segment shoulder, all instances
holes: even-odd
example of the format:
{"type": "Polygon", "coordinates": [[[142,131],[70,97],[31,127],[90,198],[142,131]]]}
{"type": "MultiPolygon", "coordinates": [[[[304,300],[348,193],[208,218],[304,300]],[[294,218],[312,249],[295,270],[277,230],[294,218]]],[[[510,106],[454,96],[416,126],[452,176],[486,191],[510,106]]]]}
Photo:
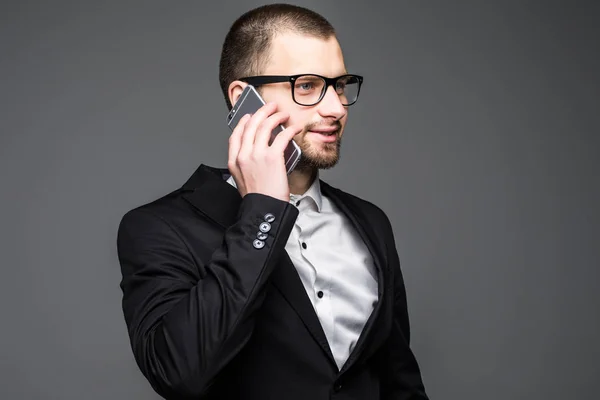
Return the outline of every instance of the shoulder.
{"type": "Polygon", "coordinates": [[[189,200],[192,194],[196,197],[201,197],[197,191],[200,188],[207,188],[202,191],[204,197],[210,198],[212,200],[219,195],[218,185],[215,185],[215,181],[226,187],[231,187],[228,185],[223,185],[224,179],[224,174],[227,170],[223,168],[212,167],[202,163],[185,182],[180,186],[153,198],[151,200],[137,204],[124,213],[122,221],[134,220],[140,218],[147,218],[150,216],[167,221],[182,219],[189,219],[190,215],[194,214],[193,207],[191,207],[189,200]]]}
{"type": "Polygon", "coordinates": [[[119,223],[119,231],[134,227],[139,228],[143,227],[147,228],[148,224],[156,226],[160,226],[167,227],[171,225],[170,221],[172,221],[179,216],[184,217],[189,213],[189,209],[182,197],[184,192],[181,188],[166,194],[149,201],[134,206],[124,212],[119,223]]]}

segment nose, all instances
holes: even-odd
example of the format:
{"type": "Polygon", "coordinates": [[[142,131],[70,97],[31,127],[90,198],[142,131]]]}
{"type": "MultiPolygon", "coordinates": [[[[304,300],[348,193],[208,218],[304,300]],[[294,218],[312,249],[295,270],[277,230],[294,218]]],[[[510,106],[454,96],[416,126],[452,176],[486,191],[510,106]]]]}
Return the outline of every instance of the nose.
{"type": "Polygon", "coordinates": [[[323,98],[319,104],[319,114],[324,118],[334,118],[336,121],[341,119],[346,115],[347,111],[346,107],[341,104],[340,96],[336,92],[332,85],[327,89],[323,98]]]}

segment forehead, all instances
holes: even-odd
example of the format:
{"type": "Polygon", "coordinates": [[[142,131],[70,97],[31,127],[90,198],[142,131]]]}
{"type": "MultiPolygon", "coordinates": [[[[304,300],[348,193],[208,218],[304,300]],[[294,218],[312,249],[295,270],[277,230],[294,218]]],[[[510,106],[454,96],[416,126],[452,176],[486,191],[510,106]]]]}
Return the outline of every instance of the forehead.
{"type": "Polygon", "coordinates": [[[271,44],[270,55],[269,59],[263,74],[268,75],[290,75],[306,73],[312,73],[330,77],[334,77],[346,73],[342,51],[336,38],[333,36],[327,39],[323,39],[294,33],[280,33],[275,36],[271,44]]]}

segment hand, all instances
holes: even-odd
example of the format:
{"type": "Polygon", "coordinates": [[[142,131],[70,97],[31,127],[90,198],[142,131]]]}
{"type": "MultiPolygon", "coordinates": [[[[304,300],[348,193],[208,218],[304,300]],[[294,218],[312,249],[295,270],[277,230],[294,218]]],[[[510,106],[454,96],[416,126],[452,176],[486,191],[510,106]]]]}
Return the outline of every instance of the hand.
{"type": "Polygon", "coordinates": [[[272,130],[289,119],[289,114],[282,112],[276,112],[276,105],[271,103],[260,108],[253,116],[245,115],[233,131],[229,139],[228,168],[234,179],[242,197],[249,193],[260,193],[288,202],[290,197],[284,157],[284,151],[291,139],[301,131],[301,127],[288,127],[277,135],[269,147],[272,130]]]}

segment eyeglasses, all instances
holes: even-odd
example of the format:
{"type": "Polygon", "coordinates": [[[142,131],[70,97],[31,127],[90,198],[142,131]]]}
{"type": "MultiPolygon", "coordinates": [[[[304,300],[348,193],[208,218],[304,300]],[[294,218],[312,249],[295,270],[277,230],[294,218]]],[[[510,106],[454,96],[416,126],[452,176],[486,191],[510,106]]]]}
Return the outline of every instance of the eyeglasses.
{"type": "Polygon", "coordinates": [[[343,106],[349,106],[353,104],[357,101],[360,90],[363,80],[363,76],[348,74],[333,78],[329,78],[314,74],[302,74],[298,75],[286,76],[279,75],[257,76],[247,77],[238,79],[256,87],[266,84],[275,83],[290,82],[293,101],[300,105],[307,106],[315,105],[322,100],[329,86],[333,86],[340,99],[343,106]]]}

